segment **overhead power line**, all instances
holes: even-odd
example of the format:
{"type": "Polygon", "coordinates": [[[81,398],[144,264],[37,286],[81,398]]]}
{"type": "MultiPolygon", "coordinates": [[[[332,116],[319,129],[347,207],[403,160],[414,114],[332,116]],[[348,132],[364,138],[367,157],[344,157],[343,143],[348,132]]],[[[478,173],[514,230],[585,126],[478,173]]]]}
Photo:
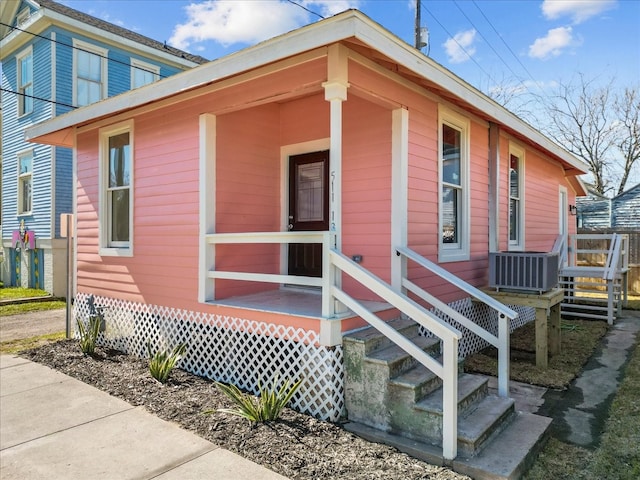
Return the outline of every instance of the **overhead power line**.
{"type": "Polygon", "coordinates": [[[79,108],[79,107],[48,99],[32,95],[28,95],[24,93],[11,90],[0,87],[0,91],[3,92],[10,93],[27,98],[33,98],[31,99],[42,101],[61,106],[68,107],[74,109],[79,108]]]}
{"type": "Polygon", "coordinates": [[[167,75],[162,75],[157,72],[138,66],[116,59],[101,55],[93,51],[88,50],[72,45],[41,35],[1,22],[0,25],[40,38],[65,47],[91,54],[111,62],[124,65],[128,67],[157,75],[162,78],[167,78],[167,75]]]}

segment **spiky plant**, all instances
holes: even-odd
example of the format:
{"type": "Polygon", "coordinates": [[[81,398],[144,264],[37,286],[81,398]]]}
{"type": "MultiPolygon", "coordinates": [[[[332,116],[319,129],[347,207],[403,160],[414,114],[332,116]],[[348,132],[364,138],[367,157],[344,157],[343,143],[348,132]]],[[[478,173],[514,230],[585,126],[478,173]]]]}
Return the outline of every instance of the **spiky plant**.
{"type": "Polygon", "coordinates": [[[259,398],[241,391],[234,385],[229,385],[218,382],[215,383],[217,388],[231,400],[237,406],[234,408],[225,408],[204,412],[209,413],[219,412],[231,414],[246,419],[252,424],[259,422],[264,422],[277,420],[280,416],[283,409],[290,401],[302,382],[302,378],[292,385],[289,379],[285,380],[278,389],[278,381],[277,376],[273,379],[270,387],[263,387],[259,382],[259,398]]]}
{"type": "Polygon", "coordinates": [[[184,354],[186,350],[186,344],[179,344],[170,350],[158,350],[154,353],[152,352],[151,343],[147,341],[147,350],[149,354],[149,370],[152,376],[161,383],[166,383],[174,367],[184,354]]]}
{"type": "Polygon", "coordinates": [[[86,355],[93,355],[95,351],[97,341],[100,331],[102,319],[99,315],[91,315],[87,323],[78,318],[77,322],[79,334],[79,344],[82,352],[86,355]]]}

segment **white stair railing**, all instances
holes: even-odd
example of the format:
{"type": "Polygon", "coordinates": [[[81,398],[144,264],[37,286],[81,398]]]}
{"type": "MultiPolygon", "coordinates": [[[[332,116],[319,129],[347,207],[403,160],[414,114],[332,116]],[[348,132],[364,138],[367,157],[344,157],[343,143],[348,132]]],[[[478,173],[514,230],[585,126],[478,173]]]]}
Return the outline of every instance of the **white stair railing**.
{"type": "Polygon", "coordinates": [[[352,278],[441,339],[443,344],[442,364],[425,352],[411,341],[334,284],[331,290],[332,296],[355,313],[443,380],[443,436],[442,441],[443,457],[448,460],[454,460],[457,455],[458,371],[458,343],[462,335],[459,331],[436,316],[408,297],[394,291],[389,285],[342,254],[332,249],[329,254],[331,265],[352,278]]]}
{"type": "Polygon", "coordinates": [[[498,313],[498,333],[497,337],[446,304],[406,278],[402,278],[402,286],[416,295],[498,349],[498,394],[503,397],[508,397],[509,393],[510,333],[510,320],[517,318],[518,314],[510,308],[473,286],[408,248],[396,248],[397,252],[424,268],[437,275],[459,289],[465,292],[478,301],[483,303],[498,313]]]}

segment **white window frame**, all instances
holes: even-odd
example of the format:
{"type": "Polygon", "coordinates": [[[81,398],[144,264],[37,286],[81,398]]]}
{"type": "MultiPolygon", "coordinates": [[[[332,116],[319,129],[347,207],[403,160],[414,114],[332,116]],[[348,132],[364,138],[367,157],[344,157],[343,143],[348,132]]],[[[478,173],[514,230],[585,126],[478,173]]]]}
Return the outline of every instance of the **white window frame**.
{"type": "Polygon", "coordinates": [[[100,56],[100,70],[101,74],[100,91],[100,97],[99,101],[106,98],[108,90],[107,66],[108,50],[89,43],[84,42],[73,38],[74,55],[73,53],[73,104],[77,106],[85,106],[84,104],[80,105],[78,101],[78,54],[82,51],[91,53],[100,56]]]}
{"type": "Polygon", "coordinates": [[[34,150],[32,149],[22,151],[17,154],[17,168],[17,215],[20,216],[27,216],[32,214],[33,208],[33,178],[34,150]],[[30,186],[29,198],[30,208],[26,210],[24,203],[23,185],[28,179],[30,186]],[[26,157],[31,157],[31,169],[27,172],[23,174],[20,170],[21,160],[26,157]]]}
{"type": "Polygon", "coordinates": [[[525,149],[518,145],[511,142],[509,144],[509,157],[507,163],[509,171],[507,178],[508,218],[507,219],[508,226],[507,230],[508,250],[513,251],[523,251],[525,247],[525,211],[524,207],[525,199],[525,180],[525,149]],[[517,198],[518,206],[517,215],[519,223],[516,233],[516,239],[511,240],[511,202],[512,198],[511,193],[510,168],[512,155],[518,158],[518,187],[519,197],[517,198]]]}
{"type": "Polygon", "coordinates": [[[470,259],[470,186],[469,182],[470,156],[470,119],[440,105],[438,113],[438,230],[438,262],[466,261],[470,259]],[[459,131],[461,139],[460,152],[460,184],[456,186],[461,192],[457,215],[458,219],[458,241],[454,243],[444,243],[442,234],[444,222],[443,213],[443,195],[444,187],[450,186],[443,181],[443,128],[444,124],[459,131]]]}
{"type": "Polygon", "coordinates": [[[139,88],[154,82],[158,81],[160,77],[160,67],[137,59],[131,58],[131,89],[139,88]],[[140,85],[135,85],[135,74],[140,70],[145,70],[153,75],[153,81],[140,85]]]}
{"type": "Polygon", "coordinates": [[[134,224],[134,167],[135,163],[134,134],[134,123],[132,119],[117,124],[99,129],[99,255],[104,256],[116,256],[133,257],[134,224]],[[125,242],[114,242],[110,241],[111,223],[111,210],[109,198],[109,138],[124,133],[129,133],[130,162],[129,183],[129,240],[125,242]]]}
{"type": "Polygon", "coordinates": [[[33,66],[34,59],[33,58],[33,50],[31,46],[21,52],[16,56],[17,80],[18,100],[17,104],[18,112],[18,117],[20,117],[31,114],[34,108],[34,99],[30,98],[30,109],[26,110],[27,98],[25,95],[30,95],[33,97],[34,89],[33,66]],[[26,57],[31,57],[31,72],[30,70],[31,81],[23,85],[22,70],[22,63],[26,57]],[[25,91],[29,86],[31,89],[31,93],[27,94],[25,91]]]}

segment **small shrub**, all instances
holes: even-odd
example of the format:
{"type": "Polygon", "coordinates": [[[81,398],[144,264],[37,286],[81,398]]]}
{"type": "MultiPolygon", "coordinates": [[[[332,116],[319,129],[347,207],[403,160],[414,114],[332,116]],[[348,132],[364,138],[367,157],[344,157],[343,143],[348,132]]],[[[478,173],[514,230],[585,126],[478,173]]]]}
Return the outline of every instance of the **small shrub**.
{"type": "Polygon", "coordinates": [[[168,350],[159,350],[154,353],[152,351],[150,342],[147,342],[147,348],[149,355],[149,369],[152,376],[161,383],[166,383],[171,372],[177,363],[183,356],[186,350],[186,344],[179,344],[170,351],[168,350]]]}
{"type": "Polygon", "coordinates": [[[259,399],[249,394],[241,392],[235,385],[227,385],[216,381],[216,387],[232,401],[236,406],[236,408],[226,409],[218,409],[214,411],[209,411],[204,413],[211,413],[216,412],[227,413],[247,419],[251,424],[259,422],[273,421],[279,418],[282,410],[289,402],[296,391],[302,382],[300,379],[292,385],[288,379],[277,389],[278,380],[276,376],[273,380],[270,388],[263,387],[258,385],[260,394],[259,399]]]}
{"type": "Polygon", "coordinates": [[[85,355],[93,355],[95,351],[97,339],[101,329],[102,318],[97,315],[91,315],[87,324],[78,317],[77,322],[80,337],[79,342],[81,350],[85,355]]]}

